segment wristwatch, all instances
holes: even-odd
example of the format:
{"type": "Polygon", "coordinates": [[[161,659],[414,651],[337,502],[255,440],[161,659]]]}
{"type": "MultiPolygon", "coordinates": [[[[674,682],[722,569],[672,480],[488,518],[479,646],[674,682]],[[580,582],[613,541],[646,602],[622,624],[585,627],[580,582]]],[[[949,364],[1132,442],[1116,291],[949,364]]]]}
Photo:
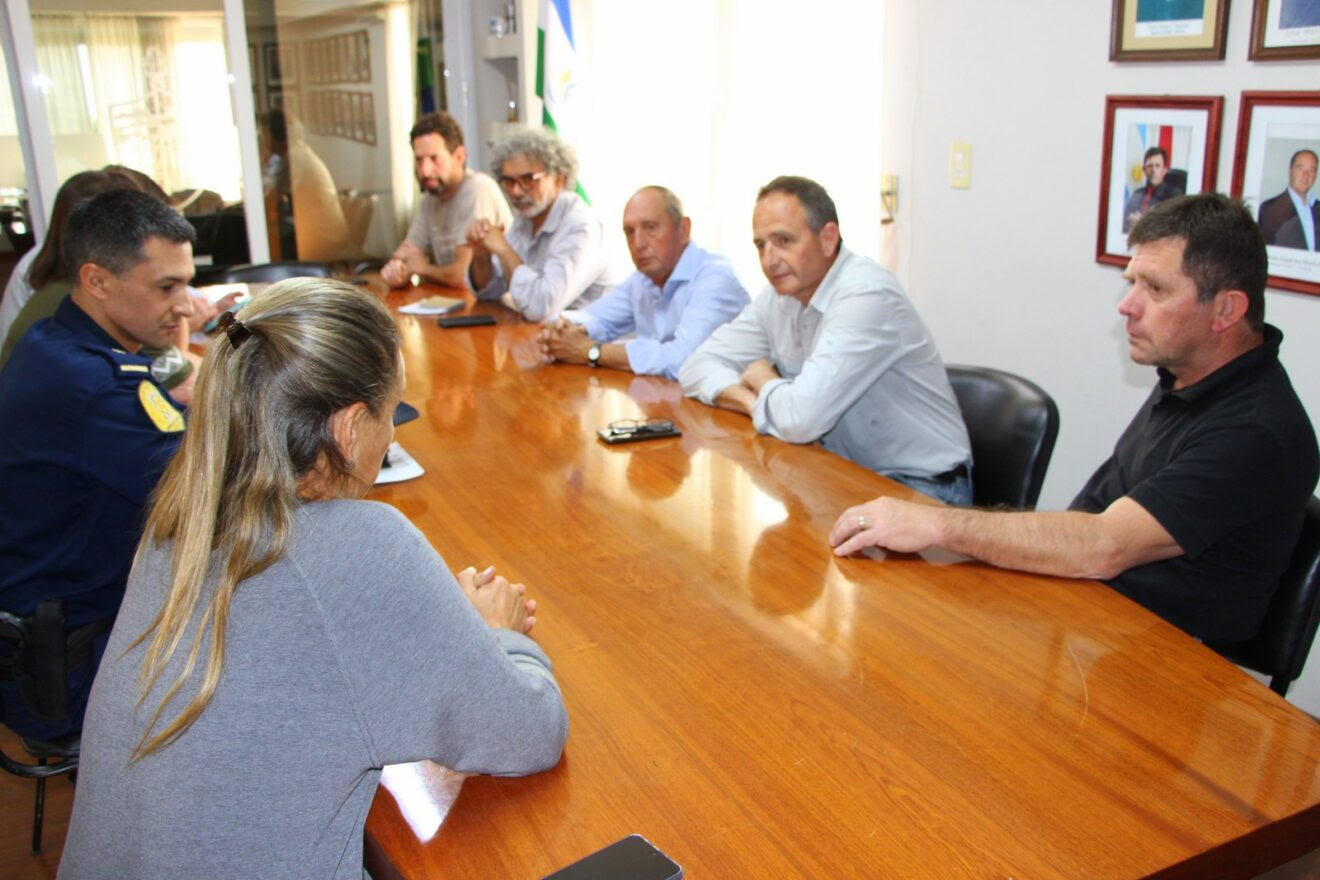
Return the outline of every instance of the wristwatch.
{"type": "Polygon", "coordinates": [[[590,366],[595,367],[599,367],[599,360],[601,356],[601,349],[598,344],[594,344],[587,350],[587,360],[590,366]]]}

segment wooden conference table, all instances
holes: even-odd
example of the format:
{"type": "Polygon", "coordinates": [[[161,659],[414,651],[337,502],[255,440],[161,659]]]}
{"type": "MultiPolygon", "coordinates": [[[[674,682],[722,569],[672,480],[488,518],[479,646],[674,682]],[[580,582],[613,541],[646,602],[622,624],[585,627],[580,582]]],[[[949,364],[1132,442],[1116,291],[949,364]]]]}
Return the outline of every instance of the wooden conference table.
{"type": "MultiPolygon", "coordinates": [[[[371,496],[402,508],[453,567],[494,564],[541,603],[535,635],[554,661],[572,725],[563,760],[550,772],[522,779],[462,778],[428,763],[387,768],[366,826],[367,865],[375,877],[537,879],[629,833],[641,833],[683,866],[689,878],[1200,878],[1249,876],[1320,847],[1320,725],[1181,632],[1099,583],[1033,576],[916,557],[835,559],[825,539],[843,507],[881,493],[916,494],[825,451],[757,436],[746,419],[683,399],[673,383],[613,371],[539,363],[534,328],[499,307],[480,306],[501,319],[499,326],[442,331],[432,318],[401,316],[410,401],[422,414],[396,436],[427,470],[424,478],[379,489],[371,496]],[[683,437],[610,447],[594,431],[612,420],[640,416],[673,418],[683,437]]],[[[412,291],[387,295],[391,307],[420,297],[412,291]]]]}

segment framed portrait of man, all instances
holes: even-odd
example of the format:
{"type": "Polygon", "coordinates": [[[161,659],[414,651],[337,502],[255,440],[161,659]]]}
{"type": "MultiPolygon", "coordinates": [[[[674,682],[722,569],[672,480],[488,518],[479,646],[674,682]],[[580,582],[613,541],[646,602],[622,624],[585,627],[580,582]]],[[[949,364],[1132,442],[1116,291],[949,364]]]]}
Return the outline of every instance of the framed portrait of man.
{"type": "Polygon", "coordinates": [[[1255,60],[1320,59],[1320,0],[1255,0],[1249,58],[1255,60]]]}
{"type": "Polygon", "coordinates": [[[1128,259],[1127,234],[1135,222],[1154,205],[1177,196],[1211,191],[1215,188],[1223,98],[1216,96],[1107,96],[1106,105],[1096,255],[1097,262],[1126,266],[1128,259]]]}
{"type": "Polygon", "coordinates": [[[265,80],[268,88],[283,85],[283,78],[279,46],[274,43],[263,44],[263,53],[265,65],[265,80]]]}
{"type": "Polygon", "coordinates": [[[1270,269],[1269,286],[1320,296],[1320,194],[1317,190],[1317,157],[1320,153],[1320,92],[1243,92],[1232,180],[1232,195],[1242,200],[1258,221],[1266,241],[1270,269]]]}
{"type": "Polygon", "coordinates": [[[1110,61],[1139,61],[1222,60],[1225,56],[1227,0],[1113,0],[1110,61]]]}

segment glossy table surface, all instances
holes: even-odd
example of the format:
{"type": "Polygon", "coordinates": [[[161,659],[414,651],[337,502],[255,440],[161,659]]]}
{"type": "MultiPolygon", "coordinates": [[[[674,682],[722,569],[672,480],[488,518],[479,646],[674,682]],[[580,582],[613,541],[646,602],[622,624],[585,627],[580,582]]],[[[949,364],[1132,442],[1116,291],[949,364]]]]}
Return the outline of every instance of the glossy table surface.
{"type": "MultiPolygon", "coordinates": [[[[367,823],[367,863],[376,877],[538,878],[630,833],[641,833],[683,866],[688,877],[1114,878],[1247,876],[1320,847],[1320,725],[1204,647],[1101,584],[1019,574],[931,555],[835,559],[825,537],[843,507],[881,493],[916,494],[814,446],[796,446],[756,435],[746,418],[683,399],[674,383],[602,369],[540,364],[532,327],[499,307],[479,306],[501,320],[499,326],[442,331],[432,318],[401,316],[410,401],[422,414],[396,437],[428,472],[418,480],[377,489],[371,496],[402,508],[453,567],[494,564],[541,602],[536,637],[552,657],[572,724],[563,760],[550,772],[522,779],[464,778],[428,763],[387,768],[367,823]],[[594,431],[612,420],[639,416],[674,418],[684,436],[615,447],[598,442],[594,431]]],[[[411,290],[385,298],[395,307],[423,295],[411,290]]]]}

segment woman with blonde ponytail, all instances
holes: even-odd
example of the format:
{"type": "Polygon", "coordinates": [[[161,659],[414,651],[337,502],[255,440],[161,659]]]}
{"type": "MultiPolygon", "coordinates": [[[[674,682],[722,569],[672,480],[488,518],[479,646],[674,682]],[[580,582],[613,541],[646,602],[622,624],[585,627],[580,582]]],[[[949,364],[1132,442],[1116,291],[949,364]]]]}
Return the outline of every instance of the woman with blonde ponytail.
{"type": "Polygon", "coordinates": [[[125,597],[90,698],[83,738],[79,785],[60,877],[362,877],[362,831],[383,765],[429,758],[461,772],[521,775],[556,764],[568,729],[563,705],[546,656],[526,634],[535,622],[535,603],[492,570],[451,573],[426,540],[394,507],[360,500],[374,481],[393,435],[392,416],[405,384],[397,327],[382,304],[347,284],[324,279],[294,279],[274,285],[244,306],[212,345],[200,369],[187,432],[154,497],[125,597]]]}

